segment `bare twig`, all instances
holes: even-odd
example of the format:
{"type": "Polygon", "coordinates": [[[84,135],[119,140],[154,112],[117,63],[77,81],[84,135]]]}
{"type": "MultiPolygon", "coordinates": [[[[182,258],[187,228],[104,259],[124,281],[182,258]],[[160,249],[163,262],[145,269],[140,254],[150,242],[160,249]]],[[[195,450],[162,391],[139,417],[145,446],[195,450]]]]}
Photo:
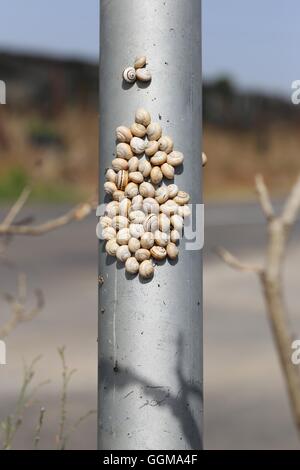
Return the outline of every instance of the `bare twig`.
{"type": "Polygon", "coordinates": [[[14,221],[18,214],[24,206],[27,201],[29,196],[31,192],[31,188],[24,188],[22,192],[17,200],[14,204],[9,211],[7,215],[4,219],[1,225],[5,227],[9,227],[13,222],[14,221]]]}
{"type": "Polygon", "coordinates": [[[41,431],[43,426],[45,411],[46,411],[44,407],[43,406],[40,410],[39,416],[38,423],[36,427],[34,438],[34,447],[36,451],[37,449],[40,441],[41,431]]]}
{"type": "Polygon", "coordinates": [[[293,339],[289,326],[287,316],[287,310],[283,300],[282,271],[288,236],[288,232],[295,222],[300,208],[300,177],[295,185],[287,201],[281,216],[275,217],[268,190],[261,175],[256,178],[256,185],[262,209],[266,217],[268,225],[268,240],[267,255],[265,265],[262,269],[258,269],[243,263],[225,250],[221,248],[218,252],[222,259],[230,266],[240,270],[254,272],[259,275],[263,290],[270,324],[275,344],[277,349],[282,370],[286,381],[292,413],[300,437],[300,379],[299,368],[291,362],[291,347],[293,339]]]}
{"type": "Polygon", "coordinates": [[[228,251],[221,247],[217,247],[219,248],[216,248],[216,252],[223,260],[226,263],[233,268],[241,271],[248,272],[252,272],[260,274],[263,270],[263,268],[257,265],[253,265],[244,263],[242,262],[232,254],[228,251]]]}

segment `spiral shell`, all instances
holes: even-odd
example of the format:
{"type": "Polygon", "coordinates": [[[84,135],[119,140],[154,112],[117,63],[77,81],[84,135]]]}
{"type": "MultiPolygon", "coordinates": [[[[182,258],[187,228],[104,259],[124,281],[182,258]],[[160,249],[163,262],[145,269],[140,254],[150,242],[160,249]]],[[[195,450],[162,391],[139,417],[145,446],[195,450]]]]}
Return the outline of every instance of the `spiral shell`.
{"type": "Polygon", "coordinates": [[[137,261],[142,262],[146,260],[149,260],[151,255],[149,250],[142,248],[138,250],[137,250],[135,254],[135,259],[136,257],[137,261]]]}
{"type": "Polygon", "coordinates": [[[118,260],[124,263],[127,259],[131,257],[131,254],[127,245],[123,245],[118,247],[116,252],[116,256],[118,260]]]}
{"type": "Polygon", "coordinates": [[[159,166],[154,166],[151,171],[150,176],[151,182],[156,185],[160,183],[162,181],[163,177],[163,175],[162,171],[159,166]]]}
{"type": "Polygon", "coordinates": [[[117,230],[121,230],[124,228],[128,228],[129,224],[128,218],[120,215],[116,215],[112,220],[112,227],[117,230]]]}
{"type": "Polygon", "coordinates": [[[132,182],[131,182],[126,186],[125,191],[125,196],[131,199],[136,196],[138,195],[139,190],[138,185],[132,182]]]}
{"type": "Polygon", "coordinates": [[[135,69],[143,68],[146,64],[147,63],[147,59],[146,56],[140,56],[142,57],[138,57],[135,59],[134,66],[135,69]]]}
{"type": "Polygon", "coordinates": [[[144,178],[146,178],[150,175],[152,167],[149,161],[147,160],[141,160],[139,163],[138,169],[142,174],[144,178]]]}
{"type": "Polygon", "coordinates": [[[171,198],[171,199],[175,197],[178,193],[179,189],[177,185],[175,184],[172,184],[168,185],[167,189],[169,194],[169,198],[171,198]]]}
{"type": "Polygon", "coordinates": [[[137,171],[129,173],[129,180],[137,184],[141,184],[144,180],[143,174],[141,172],[137,171]]]}
{"type": "MultiPolygon", "coordinates": [[[[126,143],[118,143],[116,149],[116,153],[118,158],[123,158],[121,159],[129,160],[133,155],[131,147],[132,146],[126,143]]],[[[130,142],[133,140],[132,138],[130,142]]]]}
{"type": "Polygon", "coordinates": [[[174,177],[175,171],[173,165],[172,167],[169,163],[165,163],[161,166],[161,170],[163,174],[163,175],[165,178],[170,180],[174,179],[174,177]]]}
{"type": "Polygon", "coordinates": [[[149,250],[153,247],[154,243],[154,236],[152,232],[145,232],[142,236],[140,242],[141,247],[145,249],[149,250]]]}
{"type": "Polygon", "coordinates": [[[142,278],[148,279],[152,277],[154,273],[154,268],[151,262],[152,261],[146,260],[142,262],[139,267],[139,273],[142,278]]]}
{"type": "Polygon", "coordinates": [[[144,153],[147,143],[142,139],[138,137],[133,137],[130,142],[130,145],[133,152],[138,155],[144,153]]]}
{"type": "Polygon", "coordinates": [[[109,181],[106,181],[104,185],[104,189],[106,193],[112,195],[117,189],[117,188],[116,184],[109,181]]]}
{"type": "Polygon", "coordinates": [[[147,216],[144,221],[143,226],[145,232],[155,232],[158,228],[159,224],[158,222],[158,218],[155,214],[151,214],[147,216]]]}
{"type": "Polygon", "coordinates": [[[190,198],[189,194],[183,191],[179,191],[177,195],[173,200],[179,205],[182,206],[189,203],[190,198]]]}
{"type": "Polygon", "coordinates": [[[146,217],[145,213],[141,210],[137,210],[135,211],[131,211],[129,215],[129,218],[132,223],[137,224],[143,224],[144,221],[146,217]]]}
{"type": "Polygon", "coordinates": [[[137,250],[140,249],[141,245],[140,241],[136,238],[131,237],[128,243],[128,247],[131,252],[132,253],[136,253],[137,250]]]}
{"type": "Polygon", "coordinates": [[[158,203],[154,198],[148,197],[143,200],[143,212],[146,214],[159,214],[160,207],[158,203]]]}
{"type": "Polygon", "coordinates": [[[116,239],[116,231],[113,227],[109,226],[110,227],[105,227],[102,231],[102,238],[103,240],[107,240],[116,239]]]}
{"type": "Polygon", "coordinates": [[[140,68],[136,70],[136,79],[141,81],[143,82],[147,82],[151,81],[152,77],[151,72],[146,68],[140,68]]]}
{"type": "Polygon", "coordinates": [[[206,166],[208,160],[206,155],[203,151],[202,154],[202,165],[203,167],[206,166]]]}
{"type": "Polygon", "coordinates": [[[138,108],[135,115],[135,121],[136,123],[144,125],[145,127],[149,126],[149,125],[151,121],[151,117],[149,112],[143,108],[138,108]]]}
{"type": "Polygon", "coordinates": [[[162,134],[162,129],[159,123],[155,122],[152,122],[154,123],[150,123],[147,127],[147,132],[149,142],[150,141],[157,140],[157,142],[160,138],[162,134]]]}
{"type": "Polygon", "coordinates": [[[133,136],[131,130],[125,126],[118,126],[116,130],[116,139],[121,143],[129,143],[133,136]]]}
{"type": "Polygon", "coordinates": [[[131,207],[131,200],[125,197],[120,201],[119,206],[119,215],[123,216],[127,218],[131,207]]]}
{"type": "Polygon", "coordinates": [[[170,234],[170,240],[171,242],[176,244],[177,243],[178,243],[181,238],[181,235],[177,230],[173,229],[170,234]]]}
{"type": "Polygon", "coordinates": [[[173,200],[170,199],[160,206],[160,211],[168,216],[170,216],[176,214],[178,211],[178,204],[173,200]]]}
{"type": "Polygon", "coordinates": [[[122,75],[123,75],[123,79],[128,83],[134,83],[136,79],[136,72],[135,68],[131,67],[126,67],[128,68],[125,68],[122,75]]]}
{"type": "Polygon", "coordinates": [[[186,218],[190,216],[191,215],[191,211],[188,205],[183,205],[185,206],[179,206],[178,209],[178,215],[179,215],[184,218],[186,218]]]}
{"type": "Polygon", "coordinates": [[[159,230],[163,232],[167,233],[171,230],[170,229],[171,222],[169,218],[166,214],[162,213],[159,216],[158,221],[159,219],[159,230]]]}
{"type": "Polygon", "coordinates": [[[112,256],[116,256],[116,253],[119,246],[116,241],[117,240],[113,238],[113,239],[108,240],[106,244],[105,249],[108,255],[112,256]]]}
{"type": "Polygon", "coordinates": [[[112,166],[113,170],[117,171],[117,172],[121,170],[127,170],[128,168],[128,162],[125,160],[121,158],[117,158],[113,160],[112,161],[112,166]]]}
{"type": "Polygon", "coordinates": [[[142,235],[143,235],[145,231],[143,226],[144,225],[140,224],[131,223],[129,228],[131,237],[135,238],[140,239],[142,235]]]}
{"type": "Polygon", "coordinates": [[[147,131],[146,127],[144,125],[137,123],[133,123],[131,127],[131,132],[133,136],[139,137],[141,138],[145,136],[147,131]]]}
{"type": "Polygon", "coordinates": [[[107,204],[105,209],[105,213],[108,217],[112,218],[117,215],[119,214],[119,202],[115,201],[112,201],[107,204]]]}
{"type": "Polygon", "coordinates": [[[103,229],[111,226],[112,224],[112,220],[108,216],[105,216],[101,217],[99,222],[101,227],[103,228],[103,229]]]}
{"type": "Polygon", "coordinates": [[[139,271],[139,264],[135,257],[131,257],[127,259],[125,263],[125,269],[128,273],[133,274],[137,274],[139,271]]]}
{"type": "Polygon", "coordinates": [[[151,254],[154,259],[158,260],[162,260],[166,258],[167,254],[167,252],[165,248],[160,246],[153,246],[150,251],[151,254]]]}
{"type": "Polygon", "coordinates": [[[122,190],[122,191],[125,190],[126,185],[127,187],[129,177],[128,176],[128,171],[122,170],[120,170],[117,175],[117,178],[116,183],[117,189],[122,190]]]}
{"type": "Polygon", "coordinates": [[[116,178],[117,176],[114,170],[110,168],[108,169],[107,170],[105,174],[106,180],[110,182],[116,183],[116,178]]]}
{"type": "Polygon", "coordinates": [[[178,151],[174,151],[170,153],[167,158],[167,162],[168,164],[174,166],[172,167],[176,167],[182,164],[184,160],[184,154],[178,151]]]}
{"type": "Polygon", "coordinates": [[[161,204],[165,203],[169,198],[169,194],[168,187],[164,186],[160,186],[155,192],[155,198],[158,203],[161,204]]]}
{"type": "Polygon", "coordinates": [[[134,211],[141,210],[143,207],[143,200],[144,200],[143,196],[139,195],[138,195],[134,197],[133,196],[132,201],[131,210],[134,211]]]}
{"type": "Polygon", "coordinates": [[[159,230],[156,230],[154,234],[155,241],[156,245],[163,247],[166,247],[168,243],[168,234],[163,232],[159,230]]]}
{"type": "Polygon", "coordinates": [[[139,191],[142,196],[146,198],[150,197],[153,198],[155,194],[155,190],[152,184],[148,182],[143,182],[139,187],[139,191]]]}
{"type": "Polygon", "coordinates": [[[156,165],[161,165],[167,162],[167,157],[168,157],[167,153],[162,151],[159,151],[155,153],[154,156],[152,156],[150,160],[151,164],[155,166],[156,165]]]}
{"type": "Polygon", "coordinates": [[[183,219],[180,215],[176,214],[175,214],[170,217],[170,219],[171,223],[174,229],[178,231],[179,232],[181,232],[183,228],[183,219]]]}
{"type": "Polygon", "coordinates": [[[117,239],[117,243],[121,246],[122,245],[128,245],[128,243],[131,237],[130,232],[128,228],[124,228],[118,231],[116,239],[117,239]]]}
{"type": "Polygon", "coordinates": [[[167,254],[170,259],[176,259],[178,256],[179,251],[177,246],[175,245],[177,244],[170,242],[172,243],[168,243],[167,248],[166,247],[167,254]]]}
{"type": "Polygon", "coordinates": [[[159,148],[160,150],[168,154],[173,151],[173,148],[174,144],[172,138],[168,136],[163,136],[158,140],[159,148]]]}
{"type": "Polygon", "coordinates": [[[133,156],[128,162],[128,170],[130,173],[134,172],[138,170],[139,163],[139,159],[135,156],[133,156]]]}
{"type": "Polygon", "coordinates": [[[125,198],[125,194],[124,191],[120,190],[116,190],[113,194],[113,199],[116,201],[120,202],[125,198]]]}
{"type": "Polygon", "coordinates": [[[153,141],[148,141],[147,146],[145,150],[145,152],[146,156],[150,157],[154,155],[159,149],[159,145],[157,141],[155,140],[151,140],[153,141]]]}

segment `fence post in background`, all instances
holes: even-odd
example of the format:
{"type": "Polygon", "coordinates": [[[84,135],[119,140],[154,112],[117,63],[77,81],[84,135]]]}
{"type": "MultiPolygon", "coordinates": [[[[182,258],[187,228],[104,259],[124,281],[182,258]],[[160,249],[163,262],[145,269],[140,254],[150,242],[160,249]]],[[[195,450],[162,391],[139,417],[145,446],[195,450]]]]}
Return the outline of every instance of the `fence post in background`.
{"type": "MultiPolygon", "coordinates": [[[[107,257],[100,241],[99,283],[99,449],[111,450],[144,449],[201,449],[202,443],[202,250],[188,250],[182,240],[180,244],[178,262],[172,264],[167,261],[156,268],[153,281],[142,283],[139,278],[128,279],[123,268],[107,257]]],[[[173,137],[176,149],[185,153],[184,169],[175,176],[175,184],[191,194],[191,204],[202,203],[201,171],[201,0],[101,0],[100,73],[100,203],[104,201],[103,185],[105,180],[105,169],[110,166],[115,152],[115,130],[118,125],[132,125],[136,108],[143,107],[150,112],[153,120],[161,123],[164,133],[173,137]],[[137,83],[130,87],[124,86],[121,76],[123,68],[133,64],[135,56],[146,55],[152,74],[152,84],[143,86],[137,83]]]]}

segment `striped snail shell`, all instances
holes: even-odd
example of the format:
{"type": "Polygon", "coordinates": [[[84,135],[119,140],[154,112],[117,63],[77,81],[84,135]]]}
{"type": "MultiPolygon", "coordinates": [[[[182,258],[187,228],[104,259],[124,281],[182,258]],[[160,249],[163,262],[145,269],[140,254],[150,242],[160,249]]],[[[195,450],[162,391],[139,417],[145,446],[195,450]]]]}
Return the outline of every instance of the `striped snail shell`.
{"type": "Polygon", "coordinates": [[[124,69],[123,74],[123,79],[128,83],[134,83],[136,79],[136,72],[135,68],[131,67],[128,67],[124,69]]]}
{"type": "Polygon", "coordinates": [[[150,251],[151,254],[154,259],[158,260],[162,260],[166,258],[167,254],[167,252],[165,248],[160,246],[153,246],[150,251]]]}
{"type": "Polygon", "coordinates": [[[152,141],[153,140],[159,140],[162,134],[162,129],[159,123],[155,122],[148,124],[147,130],[148,140],[152,141]]]}
{"type": "Polygon", "coordinates": [[[146,217],[145,213],[141,210],[130,211],[129,217],[130,221],[135,224],[142,224],[144,221],[146,217]]]}
{"type": "Polygon", "coordinates": [[[144,125],[145,127],[149,126],[150,122],[151,122],[151,118],[150,114],[146,109],[142,108],[138,108],[136,111],[135,116],[135,122],[144,125]]]}
{"type": "Polygon", "coordinates": [[[125,126],[118,126],[116,130],[116,137],[119,142],[124,143],[129,143],[133,136],[130,129],[125,126]]]}
{"type": "Polygon", "coordinates": [[[144,221],[143,226],[145,232],[154,232],[158,229],[159,225],[158,219],[157,215],[153,214],[149,214],[144,221]]]}
{"type": "Polygon", "coordinates": [[[133,152],[138,155],[144,153],[147,143],[142,139],[138,137],[133,137],[130,142],[130,145],[133,152]]]}
{"type": "Polygon", "coordinates": [[[125,197],[119,202],[119,214],[127,218],[130,211],[131,205],[131,200],[125,197]]]}
{"type": "Polygon", "coordinates": [[[160,207],[158,202],[153,198],[152,197],[148,197],[144,199],[143,204],[143,212],[146,214],[159,214],[160,207]]]}
{"type": "Polygon", "coordinates": [[[116,185],[118,189],[123,191],[127,185],[128,183],[129,176],[128,175],[128,171],[124,170],[120,170],[117,175],[116,185]]]}
{"type": "Polygon", "coordinates": [[[141,210],[143,207],[143,202],[144,198],[139,193],[138,195],[132,198],[132,202],[131,209],[133,211],[141,210]]]}
{"type": "Polygon", "coordinates": [[[105,227],[102,231],[102,239],[107,240],[116,239],[116,231],[113,227],[109,226],[110,227],[105,227]]]}
{"type": "Polygon", "coordinates": [[[106,216],[102,216],[99,221],[100,224],[102,228],[104,228],[108,227],[112,225],[112,219],[110,217],[106,216]]]}
{"type": "Polygon", "coordinates": [[[142,224],[139,224],[131,223],[129,228],[130,234],[131,237],[135,238],[140,239],[142,235],[143,235],[145,231],[142,224]]]}

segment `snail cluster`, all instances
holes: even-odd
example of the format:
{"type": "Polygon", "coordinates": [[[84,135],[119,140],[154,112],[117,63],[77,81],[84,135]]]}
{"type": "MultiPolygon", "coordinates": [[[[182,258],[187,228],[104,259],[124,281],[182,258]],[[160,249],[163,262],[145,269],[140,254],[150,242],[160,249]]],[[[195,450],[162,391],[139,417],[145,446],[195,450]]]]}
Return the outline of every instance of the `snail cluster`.
{"type": "Polygon", "coordinates": [[[100,220],[102,237],[106,242],[105,248],[108,255],[113,256],[125,264],[126,271],[131,274],[139,273],[142,278],[151,278],[154,273],[153,259],[159,261],[163,260],[167,257],[172,260],[176,259],[178,255],[178,243],[181,237],[185,218],[190,215],[189,203],[190,197],[187,192],[179,190],[178,186],[170,181],[174,179],[175,168],[183,163],[184,157],[181,152],[174,150],[174,144],[171,137],[163,135],[160,123],[152,122],[149,112],[140,107],[135,113],[135,121],[130,128],[125,126],[119,126],[116,130],[116,157],[112,162],[112,167],[106,170],[106,181],[104,185],[104,189],[111,199],[106,205],[104,214],[100,220]],[[169,180],[170,184],[163,184],[164,179],[169,180]]]}
{"type": "Polygon", "coordinates": [[[151,74],[149,70],[146,66],[147,62],[147,58],[144,56],[136,58],[136,59],[133,66],[126,67],[123,72],[123,79],[128,83],[132,84],[137,80],[141,81],[142,82],[147,82],[151,81],[151,74]]]}

